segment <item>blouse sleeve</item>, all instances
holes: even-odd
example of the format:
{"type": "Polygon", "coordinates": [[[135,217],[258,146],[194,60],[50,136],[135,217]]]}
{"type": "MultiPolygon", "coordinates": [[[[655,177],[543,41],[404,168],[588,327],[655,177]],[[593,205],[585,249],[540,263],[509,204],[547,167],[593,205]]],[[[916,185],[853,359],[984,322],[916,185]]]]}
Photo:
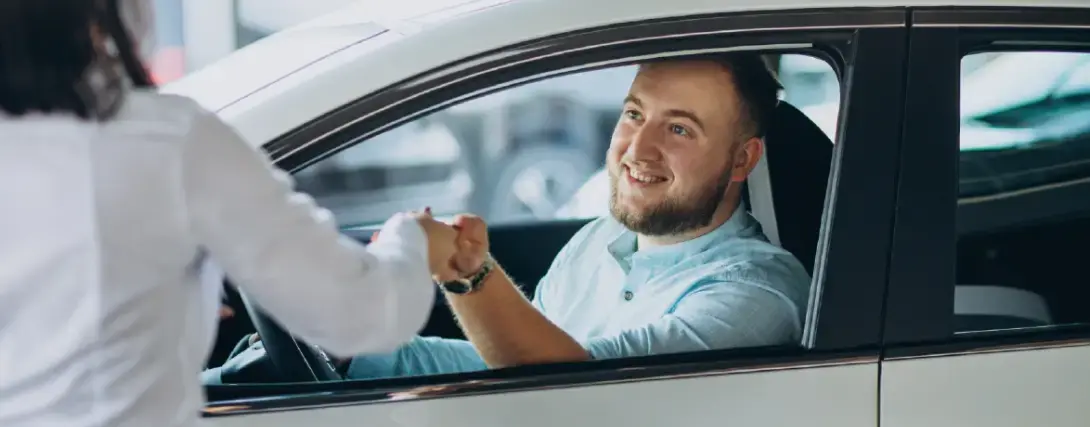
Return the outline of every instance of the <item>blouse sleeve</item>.
{"type": "Polygon", "coordinates": [[[189,220],[195,239],[235,285],[293,334],[338,356],[391,351],[410,339],[423,327],[436,297],[427,260],[427,238],[421,226],[411,217],[397,214],[381,227],[382,239],[365,247],[340,233],[330,213],[316,206],[309,196],[294,192],[291,176],[275,168],[263,153],[248,145],[232,128],[211,113],[204,112],[193,126],[184,148],[182,174],[189,220]]]}

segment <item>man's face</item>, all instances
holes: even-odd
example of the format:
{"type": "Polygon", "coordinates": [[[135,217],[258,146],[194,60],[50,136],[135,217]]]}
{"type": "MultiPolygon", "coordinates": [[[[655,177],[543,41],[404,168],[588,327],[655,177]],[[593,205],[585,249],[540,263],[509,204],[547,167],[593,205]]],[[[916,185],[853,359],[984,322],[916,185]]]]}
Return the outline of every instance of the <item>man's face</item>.
{"type": "Polygon", "coordinates": [[[728,71],[716,63],[691,61],[643,65],[632,84],[608,151],[607,162],[611,183],[610,209],[613,216],[628,228],[643,235],[656,236],[675,235],[707,226],[725,201],[725,193],[732,183],[743,181],[747,172],[742,129],[737,128],[740,104],[728,71]]]}

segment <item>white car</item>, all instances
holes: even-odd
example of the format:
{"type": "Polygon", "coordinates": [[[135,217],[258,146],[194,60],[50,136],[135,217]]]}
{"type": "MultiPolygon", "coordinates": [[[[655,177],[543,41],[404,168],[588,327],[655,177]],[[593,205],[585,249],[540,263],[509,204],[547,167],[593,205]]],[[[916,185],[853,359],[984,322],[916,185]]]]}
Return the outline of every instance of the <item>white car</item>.
{"type": "MultiPolygon", "coordinates": [[[[251,315],[224,322],[211,364],[219,364],[243,333],[259,330],[276,373],[248,384],[208,385],[207,426],[589,426],[1026,427],[1085,427],[1090,421],[1090,298],[1084,248],[1090,238],[1090,138],[1079,132],[1056,132],[1044,143],[991,151],[987,163],[959,151],[959,72],[962,56],[995,51],[1085,51],[1090,44],[1090,4],[1080,0],[718,0],[480,1],[430,2],[431,8],[373,18],[362,5],[274,34],[163,90],[190,96],[221,115],[254,144],[265,148],[281,167],[301,175],[325,162],[341,162],[345,147],[366,146],[386,131],[455,112],[451,107],[526,84],[662,58],[747,49],[775,56],[804,55],[824,60],[841,81],[836,143],[795,107],[783,102],[766,140],[767,155],[747,183],[748,206],[771,240],[798,256],[814,276],[802,339],[793,345],[665,354],[639,358],[511,368],[481,372],[375,380],[348,380],[313,347],[300,345],[255,307],[245,307],[251,315]],[[1020,187],[980,186],[972,197],[959,197],[959,173],[980,165],[1007,165],[998,173],[974,169],[975,177],[1003,182],[1020,174],[1037,177],[1020,187]]],[[[491,226],[493,255],[530,293],[560,247],[589,218],[568,217],[491,226]]],[[[1052,96],[1018,107],[1019,114],[1060,106],[1065,120],[1034,116],[1049,129],[1085,123],[1090,84],[1073,84],[1062,98],[1052,96]]],[[[501,126],[450,130],[462,148],[437,154],[469,159],[496,149],[488,133],[501,126]]],[[[423,334],[459,337],[458,327],[440,302],[423,334]]],[[[993,91],[1016,90],[1042,76],[1031,74],[996,84],[993,91]]],[[[469,183],[496,172],[496,165],[468,163],[469,183]]],[[[378,187],[419,177],[371,177],[378,187]]],[[[604,118],[597,128],[603,150],[611,124],[604,118]]],[[[993,117],[993,123],[1022,126],[1012,114],[993,117]]],[[[368,228],[358,225],[343,232],[365,240],[368,228]]],[[[406,138],[382,147],[392,150],[421,142],[406,138]]],[[[402,161],[400,154],[384,153],[384,163],[402,161]]],[[[599,190],[593,198],[603,207],[608,195],[599,190]]],[[[584,178],[601,166],[600,154],[584,178]]]]}

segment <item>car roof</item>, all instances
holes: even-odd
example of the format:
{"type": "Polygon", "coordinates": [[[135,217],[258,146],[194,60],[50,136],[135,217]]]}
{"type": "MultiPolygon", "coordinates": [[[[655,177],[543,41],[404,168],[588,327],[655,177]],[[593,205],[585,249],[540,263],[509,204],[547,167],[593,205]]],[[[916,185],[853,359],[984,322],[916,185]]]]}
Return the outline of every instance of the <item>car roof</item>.
{"type": "Polygon", "coordinates": [[[952,6],[1089,7],[1090,3],[1083,0],[674,0],[667,2],[660,0],[427,0],[376,13],[361,3],[267,37],[166,87],[162,91],[192,97],[206,107],[217,112],[253,145],[261,145],[325,113],[375,91],[436,67],[505,46],[561,33],[602,26],[659,18],[716,13],[825,8],[872,7],[952,6]]]}
{"type": "Polygon", "coordinates": [[[389,31],[403,35],[410,34],[450,19],[512,1],[508,0],[415,0],[394,6],[386,2],[359,1],[313,19],[283,29],[236,51],[224,58],[191,74],[164,86],[163,92],[182,94],[193,97],[205,107],[218,112],[237,101],[276,82],[285,76],[304,69],[354,45],[389,31]]]}

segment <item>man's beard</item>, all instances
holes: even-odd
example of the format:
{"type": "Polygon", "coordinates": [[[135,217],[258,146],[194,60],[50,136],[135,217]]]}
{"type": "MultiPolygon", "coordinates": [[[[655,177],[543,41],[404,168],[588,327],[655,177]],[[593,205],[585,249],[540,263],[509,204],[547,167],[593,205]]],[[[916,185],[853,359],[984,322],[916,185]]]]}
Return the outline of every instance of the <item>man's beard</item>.
{"type": "Polygon", "coordinates": [[[646,209],[642,212],[635,212],[631,209],[627,209],[619,204],[618,181],[622,177],[610,175],[610,211],[613,217],[628,229],[639,234],[649,236],[667,236],[680,234],[704,227],[710,224],[723,199],[730,182],[730,174],[726,173],[716,182],[702,187],[691,197],[680,198],[667,196],[659,203],[646,209]]]}

